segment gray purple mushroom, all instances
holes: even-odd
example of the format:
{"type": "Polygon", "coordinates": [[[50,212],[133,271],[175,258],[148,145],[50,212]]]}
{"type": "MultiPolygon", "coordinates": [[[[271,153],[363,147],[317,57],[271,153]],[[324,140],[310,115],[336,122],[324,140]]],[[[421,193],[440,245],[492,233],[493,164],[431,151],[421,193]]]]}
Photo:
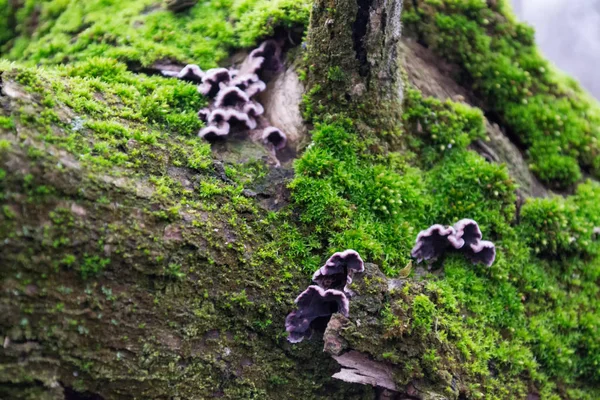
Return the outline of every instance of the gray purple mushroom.
{"type": "Polygon", "coordinates": [[[463,219],[456,223],[453,227],[455,231],[455,236],[458,242],[459,246],[454,248],[460,248],[466,245],[474,244],[478,242],[482,239],[482,234],[477,222],[471,219],[463,219]]]}
{"type": "Polygon", "coordinates": [[[438,224],[434,225],[427,229],[420,232],[417,236],[416,243],[411,252],[411,256],[419,262],[423,260],[433,262],[443,255],[447,250],[459,251],[465,255],[473,264],[480,263],[490,266],[493,264],[496,255],[495,246],[492,242],[483,240],[481,231],[476,221],[469,219],[464,219],[459,221],[452,227],[445,227],[438,224]]]}
{"type": "Polygon", "coordinates": [[[199,66],[194,64],[189,64],[182,69],[178,72],[167,70],[161,70],[162,75],[170,77],[175,77],[184,80],[197,83],[202,83],[205,73],[201,70],[199,66]]]}
{"type": "Polygon", "coordinates": [[[168,71],[162,71],[163,75],[200,83],[197,88],[200,93],[215,100],[208,107],[200,110],[197,117],[208,125],[199,132],[199,136],[210,141],[226,138],[232,134],[244,134],[253,140],[263,142],[275,156],[275,151],[285,148],[287,141],[287,136],[278,128],[271,126],[264,116],[264,109],[262,105],[251,98],[266,90],[266,84],[261,78],[265,71],[278,71],[282,65],[282,44],[274,40],[267,40],[250,53],[239,69],[214,68],[203,72],[197,65],[189,64],[178,72],[168,71]]]}
{"type": "Polygon", "coordinates": [[[435,224],[429,228],[420,232],[417,237],[416,243],[411,252],[411,256],[417,259],[418,262],[424,261],[435,261],[445,252],[448,247],[452,246],[459,249],[462,246],[455,247],[460,243],[456,238],[454,228],[450,227],[447,228],[439,224],[435,224]]]}
{"type": "Polygon", "coordinates": [[[230,129],[230,125],[224,121],[217,125],[210,125],[200,130],[199,135],[200,137],[205,139],[209,141],[213,141],[221,139],[228,135],[230,129]]]}
{"type": "Polygon", "coordinates": [[[286,145],[287,139],[284,133],[277,128],[273,127],[269,127],[264,129],[262,135],[262,139],[265,144],[269,144],[276,150],[283,149],[286,145]]]}
{"type": "Polygon", "coordinates": [[[358,252],[349,249],[342,252],[338,252],[331,256],[322,267],[313,274],[313,281],[323,288],[328,289],[347,290],[347,286],[352,283],[353,275],[364,271],[364,263],[358,252]]]}
{"type": "Polygon", "coordinates": [[[332,314],[338,312],[348,317],[349,312],[349,302],[346,296],[342,291],[331,289],[327,290],[315,285],[311,285],[295,299],[295,303],[297,306],[297,310],[292,312],[286,317],[285,326],[288,333],[288,340],[292,343],[297,343],[311,336],[315,322],[324,318],[329,319],[332,314]]]}
{"type": "Polygon", "coordinates": [[[496,254],[495,246],[491,241],[481,240],[476,243],[469,244],[464,246],[461,250],[466,257],[471,260],[474,264],[479,263],[483,264],[489,267],[493,264],[496,254]]]}
{"type": "Polygon", "coordinates": [[[295,301],[298,310],[292,312],[287,316],[285,324],[289,342],[297,343],[310,336],[314,330],[324,329],[325,325],[334,313],[340,313],[347,317],[349,313],[349,301],[345,292],[355,273],[360,273],[364,271],[364,262],[358,253],[353,250],[346,250],[332,255],[319,270],[315,272],[312,279],[318,285],[310,285],[295,301]]]}

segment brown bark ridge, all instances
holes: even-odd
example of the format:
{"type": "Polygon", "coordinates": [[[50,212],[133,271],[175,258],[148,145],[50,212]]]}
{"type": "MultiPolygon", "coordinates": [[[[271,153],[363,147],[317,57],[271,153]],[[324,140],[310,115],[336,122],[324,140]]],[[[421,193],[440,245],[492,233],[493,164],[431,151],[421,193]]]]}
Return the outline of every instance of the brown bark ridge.
{"type": "Polygon", "coordinates": [[[385,131],[394,131],[401,111],[403,87],[400,67],[399,48],[401,32],[400,17],[402,6],[402,0],[316,0],[311,15],[310,29],[308,35],[309,83],[314,101],[328,113],[342,113],[360,119],[369,126],[385,131]]]}

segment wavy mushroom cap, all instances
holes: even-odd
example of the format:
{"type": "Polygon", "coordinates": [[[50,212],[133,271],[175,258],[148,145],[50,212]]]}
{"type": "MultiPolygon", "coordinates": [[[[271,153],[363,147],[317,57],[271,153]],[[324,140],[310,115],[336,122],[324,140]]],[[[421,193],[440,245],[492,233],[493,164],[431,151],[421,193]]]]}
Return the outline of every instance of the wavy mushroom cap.
{"type": "Polygon", "coordinates": [[[466,257],[471,260],[474,264],[480,263],[490,267],[493,263],[495,261],[496,251],[494,243],[485,240],[481,240],[476,243],[471,244],[463,248],[463,251],[466,257]]]}
{"type": "Polygon", "coordinates": [[[277,128],[273,127],[269,127],[264,130],[262,136],[262,140],[266,143],[272,145],[274,149],[278,150],[282,149],[286,146],[287,140],[286,135],[277,128]]]}
{"type": "Polygon", "coordinates": [[[342,252],[335,253],[326,261],[324,265],[315,272],[312,277],[313,281],[323,288],[327,289],[334,288],[332,289],[346,290],[347,285],[351,284],[354,273],[360,273],[364,271],[364,262],[357,251],[349,249],[342,252]]]}
{"type": "Polygon", "coordinates": [[[458,249],[478,242],[482,239],[482,234],[477,222],[471,219],[462,219],[452,226],[455,230],[455,234],[454,236],[457,240],[454,242],[461,245],[457,247],[453,246],[458,249]]]}
{"type": "Polygon", "coordinates": [[[215,105],[217,108],[226,107],[232,107],[239,106],[243,107],[244,104],[250,101],[249,96],[243,91],[236,87],[227,87],[220,90],[215,100],[215,105]]]}
{"type": "Polygon", "coordinates": [[[338,290],[331,289],[327,290],[315,285],[311,285],[296,298],[295,302],[297,306],[297,310],[292,312],[286,317],[285,326],[288,333],[288,340],[293,343],[299,342],[310,335],[313,322],[319,318],[328,318],[337,311],[347,317],[349,314],[349,302],[345,294],[338,290]]]}
{"type": "Polygon", "coordinates": [[[228,123],[224,122],[217,125],[211,125],[201,129],[198,136],[209,141],[215,141],[221,139],[225,137],[229,134],[230,127],[228,123]]]}
{"type": "Polygon", "coordinates": [[[454,236],[455,232],[454,228],[450,227],[446,228],[442,225],[436,224],[429,228],[420,232],[417,236],[416,243],[411,252],[411,256],[417,259],[417,262],[435,260],[441,256],[449,246],[457,243],[454,236]]]}

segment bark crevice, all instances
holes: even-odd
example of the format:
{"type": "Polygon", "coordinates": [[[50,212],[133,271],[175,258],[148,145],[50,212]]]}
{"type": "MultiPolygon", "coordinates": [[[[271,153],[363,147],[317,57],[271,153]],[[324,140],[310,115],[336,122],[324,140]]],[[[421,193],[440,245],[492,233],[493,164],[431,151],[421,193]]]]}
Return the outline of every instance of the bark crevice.
{"type": "Polygon", "coordinates": [[[373,0],[357,0],[358,7],[356,17],[352,27],[352,31],[353,47],[356,54],[356,58],[359,63],[359,74],[363,77],[368,77],[370,72],[370,66],[367,57],[368,53],[364,41],[365,36],[367,35],[368,25],[370,17],[370,10],[373,0]]]}

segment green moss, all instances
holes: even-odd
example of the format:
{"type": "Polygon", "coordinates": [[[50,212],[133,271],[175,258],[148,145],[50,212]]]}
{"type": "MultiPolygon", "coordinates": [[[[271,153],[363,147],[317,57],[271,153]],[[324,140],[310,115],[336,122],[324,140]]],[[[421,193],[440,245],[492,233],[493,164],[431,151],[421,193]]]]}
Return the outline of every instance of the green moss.
{"type": "MultiPolygon", "coordinates": [[[[477,219],[486,238],[496,242],[498,256],[492,268],[472,265],[458,253],[441,259],[431,275],[421,270],[381,300],[381,320],[361,327],[380,330],[369,336],[348,328],[353,347],[396,365],[401,384],[425,377],[453,396],[452,375],[468,398],[524,398],[534,386],[543,398],[598,399],[600,319],[598,309],[600,269],[592,229],[600,225],[600,188],[594,181],[579,186],[574,196],[528,201],[517,214],[515,187],[504,166],[489,163],[466,149],[471,141],[484,137],[482,111],[461,104],[426,98],[412,88],[406,90],[403,120],[371,121],[367,131],[358,117],[350,121],[346,115],[367,116],[368,105],[343,102],[344,91],[329,90],[342,82],[345,68],[323,68],[328,81],[313,85],[306,94],[306,118],[316,122],[311,144],[295,163],[291,206],[277,212],[265,212],[247,192],[271,177],[262,161],[224,166],[229,183],[213,176],[211,146],[189,136],[201,127],[194,113],[206,103],[192,85],[175,80],[130,73],[126,70],[165,58],[181,62],[193,61],[205,68],[217,65],[232,48],[251,45],[280,26],[305,25],[308,2],[274,1],[210,1],[181,14],[169,13],[144,0],[123,4],[107,0],[83,3],[55,1],[24,3],[6,47],[8,56],[26,63],[69,64],[57,67],[25,68],[0,61],[3,82],[16,82],[31,96],[26,105],[2,108],[1,129],[19,131],[20,146],[13,146],[13,134],[0,158],[20,156],[24,172],[0,169],[2,212],[1,239],[10,246],[26,238],[27,245],[4,253],[19,295],[34,281],[45,303],[42,311],[31,294],[10,298],[19,308],[10,319],[17,338],[38,342],[63,365],[81,374],[75,385],[83,392],[100,381],[151,381],[155,396],[212,397],[216,386],[224,398],[272,398],[285,390],[292,398],[350,398],[368,395],[359,388],[339,385],[329,379],[334,369],[317,340],[285,351],[272,344],[283,340],[282,322],[300,288],[333,251],[354,247],[366,261],[378,263],[390,277],[410,270],[410,250],[419,231],[434,223],[451,224],[464,217],[477,219]],[[73,316],[84,304],[94,312],[73,316]],[[111,351],[133,344],[136,352],[111,351]],[[403,131],[387,130],[402,123],[403,131]]],[[[523,139],[531,154],[533,170],[560,186],[578,179],[579,167],[595,162],[594,150],[586,151],[587,125],[575,125],[590,109],[575,87],[565,101],[564,82],[542,84],[551,74],[531,48],[531,31],[499,17],[488,19],[483,2],[430,2],[418,12],[406,2],[405,23],[414,25],[448,59],[458,50],[471,52],[468,66],[462,58],[452,59],[474,74],[485,66],[475,88],[523,139]],[[524,73],[506,61],[514,55],[524,73]],[[425,18],[440,9],[434,22],[425,18]],[[483,26],[496,29],[481,35],[483,26]]],[[[376,301],[379,283],[372,280],[354,301],[376,301]]]]}
{"type": "Polygon", "coordinates": [[[469,392],[472,397],[506,398],[526,396],[527,388],[522,376],[529,376],[546,398],[556,398],[556,383],[579,386],[591,377],[589,367],[594,361],[591,329],[581,336],[576,332],[579,325],[571,311],[580,306],[592,331],[599,318],[595,310],[594,272],[586,272],[586,279],[580,272],[583,265],[596,264],[592,227],[600,224],[596,202],[600,191],[595,183],[583,184],[574,196],[564,199],[533,200],[526,203],[517,216],[515,185],[504,166],[491,163],[466,148],[471,141],[484,136],[482,112],[464,105],[425,98],[415,89],[406,88],[403,136],[412,152],[381,152],[379,137],[360,136],[358,126],[338,116],[326,115],[320,118],[339,122],[317,125],[313,133],[313,142],[295,164],[296,176],[290,187],[295,204],[302,210],[300,218],[328,252],[354,247],[367,260],[378,263],[388,275],[394,276],[408,264],[410,249],[418,232],[434,223],[451,224],[464,217],[478,220],[484,236],[495,242],[498,252],[495,264],[489,269],[471,265],[460,255],[449,256],[434,266],[443,265],[443,280],[428,275],[426,290],[408,284],[383,309],[381,316],[385,331],[363,333],[360,340],[348,337],[352,345],[392,362],[400,362],[412,377],[425,373],[443,376],[446,368],[453,369],[456,358],[464,361],[464,369],[460,373],[468,382],[469,392]],[[417,339],[419,350],[418,361],[398,350],[417,339]],[[568,296],[565,290],[575,284],[583,289],[577,297],[568,296]],[[490,362],[499,369],[501,378],[492,378],[490,362]],[[546,247],[536,252],[541,237],[548,237],[546,247]],[[545,256],[561,254],[562,260],[548,260],[545,256]],[[544,300],[548,296],[558,296],[551,306],[544,300]]]}
{"type": "Polygon", "coordinates": [[[471,86],[484,101],[488,112],[498,116],[502,123],[525,147],[530,158],[531,168],[541,180],[557,188],[568,188],[581,179],[581,168],[592,171],[593,176],[600,176],[600,150],[599,137],[600,107],[574,83],[565,81],[539,54],[534,44],[533,31],[530,27],[514,21],[504,2],[497,2],[497,6],[489,6],[484,2],[457,2],[447,3],[425,0],[407,4],[403,19],[408,29],[426,43],[431,49],[462,68],[462,82],[471,86]]]}
{"type": "Polygon", "coordinates": [[[485,127],[482,113],[479,109],[470,107],[464,104],[453,102],[449,100],[442,102],[432,97],[424,98],[419,91],[407,87],[405,94],[405,111],[403,115],[403,120],[407,128],[414,134],[409,137],[409,143],[414,150],[420,154],[419,160],[423,163],[424,167],[429,168],[441,159],[445,153],[457,149],[465,149],[473,140],[485,138],[485,127]]]}
{"type": "MultiPolygon", "coordinates": [[[[200,3],[184,13],[173,13],[159,6],[152,0],[137,0],[125,4],[117,1],[95,0],[84,3],[71,3],[60,0],[53,0],[36,4],[29,2],[18,12],[22,29],[12,34],[7,32],[5,40],[16,35],[5,47],[6,56],[11,59],[48,64],[56,64],[84,60],[99,56],[123,61],[129,64],[149,65],[158,60],[168,59],[185,63],[195,63],[206,69],[217,66],[218,62],[226,57],[228,49],[235,47],[250,47],[262,38],[272,35],[277,28],[304,27],[308,21],[310,3],[306,1],[279,0],[275,1],[259,0],[212,1],[200,3]]],[[[7,15],[0,14],[0,28],[9,19],[7,15]]]]}
{"type": "Polygon", "coordinates": [[[0,128],[1,128],[8,130],[12,130],[14,127],[14,123],[12,119],[13,118],[1,116],[3,117],[0,117],[0,128]]]}
{"type": "Polygon", "coordinates": [[[435,304],[431,302],[429,298],[425,294],[420,294],[413,299],[412,308],[413,315],[412,324],[412,328],[417,331],[426,334],[430,332],[432,328],[436,311],[435,304]]]}
{"type": "Polygon", "coordinates": [[[85,279],[91,276],[99,274],[103,270],[110,264],[110,259],[104,258],[97,256],[88,256],[86,253],[79,268],[82,278],[85,279]]]}
{"type": "Polygon", "coordinates": [[[577,198],[564,199],[559,197],[548,199],[530,199],[523,207],[521,213],[521,226],[524,235],[534,252],[550,256],[566,256],[572,254],[588,254],[596,248],[593,238],[594,222],[587,218],[582,218],[577,203],[577,198]]]}

